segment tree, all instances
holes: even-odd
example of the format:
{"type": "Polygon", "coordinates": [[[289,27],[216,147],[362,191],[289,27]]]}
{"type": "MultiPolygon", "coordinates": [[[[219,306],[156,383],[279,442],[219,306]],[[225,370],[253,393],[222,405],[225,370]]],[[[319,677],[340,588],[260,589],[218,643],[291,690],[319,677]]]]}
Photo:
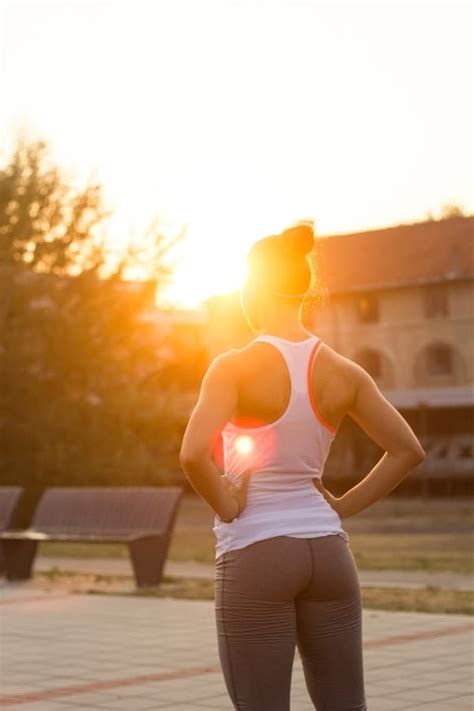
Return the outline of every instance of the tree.
{"type": "Polygon", "coordinates": [[[174,268],[174,263],[169,259],[174,247],[185,236],[185,228],[181,227],[173,233],[169,231],[159,216],[155,216],[150,222],[146,230],[136,239],[131,241],[119,256],[113,272],[114,278],[121,278],[128,276],[155,281],[157,288],[162,288],[172,275],[174,268]]]}
{"type": "Polygon", "coordinates": [[[111,213],[104,208],[101,185],[91,183],[80,189],[73,186],[51,159],[47,144],[42,140],[30,141],[20,137],[11,156],[0,170],[0,267],[20,267],[58,276],[71,276],[86,272],[101,272],[111,278],[121,279],[125,276],[155,281],[159,289],[174,271],[169,256],[174,246],[184,235],[183,227],[173,234],[157,216],[152,219],[147,229],[117,256],[105,241],[98,228],[111,213]]]}
{"type": "Polygon", "coordinates": [[[461,205],[448,203],[443,205],[441,209],[441,213],[440,218],[443,219],[447,219],[459,217],[464,217],[465,213],[461,205]]]}
{"type": "Polygon", "coordinates": [[[143,312],[153,308],[156,288],[161,288],[173,270],[168,254],[183,232],[173,236],[157,217],[142,237],[127,251],[115,256],[98,231],[106,216],[99,184],[76,189],[51,160],[45,142],[20,140],[6,164],[0,168],[0,476],[4,482],[26,485],[31,507],[45,486],[56,484],[137,484],[166,482],[166,471],[176,466],[179,434],[163,362],[157,352],[161,338],[141,318],[143,312]],[[150,376],[160,383],[160,387],[150,387],[150,376]],[[124,276],[140,279],[133,283],[122,280],[124,276]]]}
{"type": "Polygon", "coordinates": [[[30,142],[20,137],[9,161],[0,171],[0,265],[28,267],[35,271],[54,273],[58,275],[78,273],[85,270],[96,270],[104,263],[104,245],[98,234],[97,227],[107,215],[103,205],[100,185],[89,184],[84,189],[76,189],[71,186],[58,168],[50,159],[45,141],[30,142]]]}

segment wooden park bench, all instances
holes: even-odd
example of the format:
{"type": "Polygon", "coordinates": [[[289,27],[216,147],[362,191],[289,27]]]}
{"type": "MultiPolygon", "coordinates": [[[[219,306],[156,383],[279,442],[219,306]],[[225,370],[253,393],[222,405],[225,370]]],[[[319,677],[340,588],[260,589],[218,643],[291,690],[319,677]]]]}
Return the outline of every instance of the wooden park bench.
{"type": "MultiPolygon", "coordinates": [[[[3,487],[0,487],[0,532],[7,530],[12,528],[15,514],[19,501],[24,490],[23,487],[17,486],[7,486],[3,487]]],[[[5,570],[5,563],[1,543],[0,544],[0,575],[5,570]]]]}
{"type": "Polygon", "coordinates": [[[11,580],[28,579],[31,575],[38,543],[44,541],[107,543],[127,543],[138,587],[155,586],[160,582],[181,495],[184,490],[180,487],[118,487],[114,488],[51,488],[45,491],[36,508],[30,529],[22,531],[0,531],[0,540],[3,545],[7,578],[11,580]]]}

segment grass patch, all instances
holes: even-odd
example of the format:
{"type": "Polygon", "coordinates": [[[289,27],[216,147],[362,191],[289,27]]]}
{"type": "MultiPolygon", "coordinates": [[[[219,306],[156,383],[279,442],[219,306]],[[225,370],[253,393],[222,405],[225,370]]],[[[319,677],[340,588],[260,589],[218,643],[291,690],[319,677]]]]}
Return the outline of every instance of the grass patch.
{"type": "Polygon", "coordinates": [[[214,584],[212,580],[193,578],[169,578],[167,581],[163,580],[162,584],[155,588],[148,588],[138,589],[132,593],[133,596],[140,597],[147,597],[168,598],[194,600],[214,600],[214,584]]]}
{"type": "Polygon", "coordinates": [[[434,586],[427,586],[421,589],[385,588],[370,587],[362,588],[363,608],[368,609],[378,609],[394,611],[401,611],[424,612],[438,614],[455,614],[474,615],[474,602],[472,592],[451,590],[434,586]]]}
{"type": "MultiPolygon", "coordinates": [[[[193,561],[213,563],[215,558],[215,537],[213,531],[199,530],[174,531],[169,550],[168,559],[175,561],[193,561]]],[[[57,542],[40,542],[39,547],[39,555],[54,558],[65,558],[128,559],[129,555],[127,545],[106,543],[79,543],[57,542]]]]}
{"type": "Polygon", "coordinates": [[[350,537],[350,544],[359,570],[385,570],[389,569],[400,570],[446,571],[471,575],[474,571],[473,541],[470,535],[421,533],[417,534],[357,534],[353,533],[350,537]]]}
{"type": "MultiPolygon", "coordinates": [[[[130,586],[130,576],[117,576],[97,574],[89,574],[77,573],[69,571],[65,571],[55,566],[47,570],[35,573],[34,577],[52,583],[69,583],[74,581],[78,581],[82,582],[87,581],[88,583],[97,584],[103,583],[107,585],[112,585],[116,583],[127,581],[130,586]]],[[[165,575],[163,579],[167,579],[165,575]]]]}
{"type": "MultiPolygon", "coordinates": [[[[164,576],[160,585],[155,587],[135,588],[133,578],[122,576],[90,575],[66,573],[54,568],[49,571],[34,576],[47,589],[64,590],[71,593],[117,595],[152,598],[167,598],[193,600],[214,600],[214,580],[210,579],[164,576]]],[[[394,611],[412,611],[439,614],[455,614],[474,615],[474,598],[471,592],[453,590],[431,585],[420,588],[393,588],[370,586],[362,587],[362,602],[364,609],[374,609],[394,611]]]]}
{"type": "Polygon", "coordinates": [[[55,542],[40,542],[38,550],[38,554],[42,556],[54,558],[94,558],[98,559],[111,558],[121,558],[126,559],[129,557],[127,545],[118,544],[98,543],[77,543],[55,542]]]}
{"type": "MultiPolygon", "coordinates": [[[[351,533],[350,544],[359,570],[412,570],[445,571],[468,574],[474,573],[474,561],[472,537],[464,534],[394,533],[351,533]]],[[[167,559],[174,561],[197,561],[213,564],[215,560],[215,541],[213,532],[200,531],[182,532],[174,534],[167,559]]],[[[48,542],[40,544],[40,554],[51,558],[119,558],[128,559],[128,547],[117,544],[77,544],[48,542]]]]}
{"type": "MultiPolygon", "coordinates": [[[[470,592],[450,590],[433,586],[427,586],[421,589],[387,588],[367,587],[362,589],[362,602],[364,609],[375,609],[393,611],[403,611],[424,612],[436,614],[457,614],[472,615],[474,611],[473,597],[470,592]]],[[[133,591],[132,595],[139,597],[151,597],[164,598],[214,600],[214,581],[197,579],[175,579],[164,582],[160,587],[133,591]]]]}

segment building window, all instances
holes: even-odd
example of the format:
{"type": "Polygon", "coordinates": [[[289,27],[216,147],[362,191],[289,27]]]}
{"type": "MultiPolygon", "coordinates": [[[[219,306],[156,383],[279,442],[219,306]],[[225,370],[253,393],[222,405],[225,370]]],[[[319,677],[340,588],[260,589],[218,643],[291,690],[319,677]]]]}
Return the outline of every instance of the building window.
{"type": "Polygon", "coordinates": [[[357,307],[358,305],[358,316],[360,322],[365,323],[375,322],[379,320],[379,315],[378,300],[376,294],[367,294],[359,297],[357,307]]]}
{"type": "Polygon", "coordinates": [[[371,350],[367,350],[360,353],[361,354],[357,357],[357,361],[362,368],[371,375],[374,379],[381,378],[382,374],[382,361],[380,353],[376,351],[371,350]]]}
{"type": "Polygon", "coordinates": [[[443,285],[437,285],[425,288],[424,292],[425,316],[428,318],[436,318],[448,316],[448,293],[446,287],[443,285]]]}
{"type": "Polygon", "coordinates": [[[437,344],[429,347],[426,354],[427,362],[427,371],[430,376],[449,375],[453,373],[454,364],[453,361],[453,352],[450,346],[443,344],[437,344]]]}

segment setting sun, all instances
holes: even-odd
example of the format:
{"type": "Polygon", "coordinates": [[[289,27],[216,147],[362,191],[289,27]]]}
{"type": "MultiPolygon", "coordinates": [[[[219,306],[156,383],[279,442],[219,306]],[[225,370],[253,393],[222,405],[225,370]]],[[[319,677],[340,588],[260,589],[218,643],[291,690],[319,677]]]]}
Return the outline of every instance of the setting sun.
{"type": "Polygon", "coordinates": [[[246,253],[252,242],[299,219],[314,219],[317,235],[367,229],[418,220],[450,201],[472,208],[472,60],[470,46],[471,7],[457,4],[347,4],[275,0],[271,3],[204,2],[99,3],[78,1],[71,3],[5,3],[1,11],[3,49],[0,76],[6,97],[0,113],[2,134],[13,137],[19,126],[50,141],[57,160],[78,177],[98,176],[113,214],[106,231],[110,245],[118,250],[133,232],[138,234],[154,215],[164,215],[187,229],[172,282],[160,296],[161,303],[195,307],[212,294],[236,290],[243,279],[246,253]]]}
{"type": "Polygon", "coordinates": [[[210,295],[238,290],[244,281],[247,269],[244,250],[238,240],[230,241],[227,245],[212,240],[213,230],[206,234],[205,230],[199,231],[191,226],[182,245],[177,249],[176,268],[172,283],[159,296],[159,303],[169,305],[196,306],[210,295]]]}

